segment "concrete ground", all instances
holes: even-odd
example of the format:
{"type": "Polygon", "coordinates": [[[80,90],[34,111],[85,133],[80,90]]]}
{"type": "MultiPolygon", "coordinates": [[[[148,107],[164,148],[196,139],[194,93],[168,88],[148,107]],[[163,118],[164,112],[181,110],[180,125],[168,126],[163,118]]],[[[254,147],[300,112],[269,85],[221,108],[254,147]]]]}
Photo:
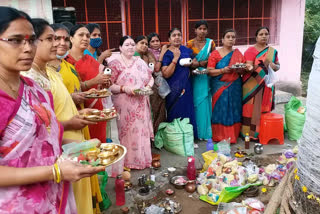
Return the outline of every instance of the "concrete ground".
{"type": "MultiPolygon", "coordinates": [[[[133,188],[133,190],[126,192],[126,203],[123,207],[130,207],[130,213],[139,214],[138,210],[136,209],[137,203],[146,200],[151,199],[155,200],[159,197],[165,197],[164,190],[169,187],[175,189],[169,183],[168,179],[163,177],[162,174],[167,171],[167,167],[175,167],[184,175],[187,164],[187,158],[185,157],[179,156],[169,152],[164,149],[160,150],[153,148],[151,152],[161,154],[161,168],[156,171],[156,183],[160,186],[151,194],[147,197],[140,197],[137,193],[137,188],[133,188]]],[[[175,199],[181,203],[183,207],[183,214],[210,213],[217,208],[199,200],[197,194],[195,193],[191,195],[183,190],[176,190],[175,199]]],[[[297,145],[297,142],[291,141],[285,136],[285,141],[283,145],[275,144],[264,145],[264,152],[259,156],[266,156],[270,154],[276,154],[281,152],[286,149],[292,148],[297,145]]],[[[115,205],[115,193],[114,188],[115,178],[109,178],[106,188],[107,193],[112,202],[112,206],[106,211],[103,213],[113,214],[122,213],[119,207],[115,205]]],[[[275,113],[284,114],[284,104],[290,99],[291,95],[286,93],[277,92],[276,105],[275,113]]],[[[199,141],[195,143],[200,147],[195,150],[196,165],[197,169],[202,169],[203,161],[201,154],[206,151],[206,141],[199,141]]],[[[144,170],[131,170],[131,181],[135,187],[137,186],[139,177],[143,174],[149,175],[150,169],[146,169],[144,170]]],[[[244,150],[244,142],[239,138],[237,144],[231,144],[231,150],[235,151],[239,148],[244,150]]],[[[250,148],[247,152],[248,154],[253,153],[254,144],[252,141],[250,148]]],[[[306,101],[304,97],[300,97],[304,104],[306,101]]]]}

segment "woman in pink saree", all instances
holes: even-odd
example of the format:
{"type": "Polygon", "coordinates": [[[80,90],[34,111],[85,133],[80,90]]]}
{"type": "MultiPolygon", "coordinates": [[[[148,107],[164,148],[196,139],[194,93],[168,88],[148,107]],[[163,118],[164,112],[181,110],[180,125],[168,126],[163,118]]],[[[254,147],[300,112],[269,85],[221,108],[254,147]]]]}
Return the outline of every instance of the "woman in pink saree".
{"type": "Polygon", "coordinates": [[[102,167],[88,168],[70,161],[56,162],[61,153],[61,149],[63,130],[54,113],[52,103],[47,93],[32,80],[20,76],[20,71],[30,70],[36,51],[36,38],[30,17],[25,13],[9,7],[0,7],[0,115],[0,207],[0,213],[77,213],[74,200],[69,181],[76,181],[83,177],[90,176],[105,169],[102,167]],[[61,179],[56,179],[58,170],[61,179]],[[52,166],[57,163],[57,170],[52,166]]]}
{"type": "Polygon", "coordinates": [[[126,155],[124,163],[125,167],[137,169],[143,169],[151,166],[151,160],[152,162],[150,139],[154,137],[151,115],[149,97],[147,96],[143,96],[135,95],[134,90],[147,87],[151,89],[154,83],[152,76],[152,72],[144,61],[139,57],[134,57],[135,47],[135,43],[131,37],[126,36],[120,39],[120,55],[116,56],[108,64],[112,71],[112,79],[113,85],[110,87],[114,95],[113,100],[114,105],[120,115],[120,121],[118,122],[119,136],[120,143],[126,147],[128,151],[126,155]]]}

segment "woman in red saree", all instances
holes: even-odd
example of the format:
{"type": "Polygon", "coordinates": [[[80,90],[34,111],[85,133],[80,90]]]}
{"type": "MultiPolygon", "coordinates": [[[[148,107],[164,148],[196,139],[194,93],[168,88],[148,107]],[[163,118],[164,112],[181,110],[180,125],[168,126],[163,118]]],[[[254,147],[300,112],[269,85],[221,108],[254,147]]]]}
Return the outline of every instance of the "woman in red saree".
{"type": "Polygon", "coordinates": [[[269,34],[269,29],[266,27],[260,27],[256,32],[256,39],[257,43],[252,47],[248,48],[244,55],[248,65],[252,66],[252,71],[244,74],[242,78],[243,82],[243,111],[242,109],[243,119],[241,133],[243,137],[248,133],[251,139],[258,140],[260,127],[260,118],[262,113],[267,113],[274,109],[274,96],[275,90],[273,85],[270,89],[265,83],[265,77],[268,73],[268,66],[270,66],[274,71],[278,71],[280,67],[277,55],[277,51],[273,47],[268,46],[269,34]]]}
{"type": "MultiPolygon", "coordinates": [[[[75,66],[76,70],[78,73],[82,82],[81,87],[84,91],[93,88],[99,89],[103,86],[104,87],[108,87],[111,85],[110,76],[103,74],[104,66],[98,62],[92,57],[89,55],[84,55],[84,50],[88,47],[90,39],[90,34],[88,30],[85,26],[81,25],[75,25],[70,32],[72,47],[68,55],[65,60],[75,66]]],[[[102,142],[106,142],[106,122],[100,122],[95,125],[89,125],[90,137],[93,138],[98,138],[102,142]]],[[[84,104],[86,108],[92,108],[102,110],[103,108],[102,99],[87,99],[84,104]]]]}
{"type": "Polygon", "coordinates": [[[230,143],[236,143],[240,132],[241,124],[241,117],[242,115],[241,110],[242,106],[241,97],[241,88],[242,84],[240,75],[241,69],[231,69],[230,66],[239,63],[244,63],[245,61],[243,56],[238,49],[233,49],[233,45],[235,44],[236,37],[234,30],[231,29],[224,32],[222,41],[223,47],[217,50],[214,50],[209,57],[208,64],[209,75],[211,76],[210,84],[212,95],[212,115],[211,119],[212,125],[212,137],[213,141],[219,142],[219,141],[230,138],[230,143]]]}

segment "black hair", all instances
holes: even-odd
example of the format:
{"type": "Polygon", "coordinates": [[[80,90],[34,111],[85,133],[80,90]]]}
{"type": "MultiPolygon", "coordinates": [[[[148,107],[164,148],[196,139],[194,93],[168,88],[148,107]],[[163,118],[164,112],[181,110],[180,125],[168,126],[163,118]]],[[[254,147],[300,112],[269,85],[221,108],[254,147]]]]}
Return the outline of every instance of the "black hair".
{"type": "Polygon", "coordinates": [[[14,8],[8,7],[0,6],[0,34],[1,34],[6,31],[12,21],[14,21],[20,18],[26,19],[28,21],[33,25],[32,21],[29,15],[22,11],[20,11],[14,8]]]}
{"type": "Polygon", "coordinates": [[[256,32],[255,35],[257,37],[259,33],[262,29],[266,29],[268,32],[269,34],[269,28],[265,26],[261,26],[263,27],[259,27],[256,32]]]}
{"type": "Polygon", "coordinates": [[[56,24],[52,24],[50,25],[54,31],[63,30],[64,30],[69,34],[70,33],[68,28],[64,25],[60,23],[54,23],[56,24]]]}
{"type": "Polygon", "coordinates": [[[171,29],[168,33],[168,38],[170,38],[172,33],[173,33],[173,31],[177,30],[181,33],[182,33],[180,29],[175,27],[171,29]]]}
{"type": "Polygon", "coordinates": [[[100,30],[101,30],[100,27],[100,25],[95,23],[90,23],[85,26],[88,30],[90,34],[95,30],[93,29],[97,29],[96,28],[100,30]]]}
{"type": "Polygon", "coordinates": [[[148,40],[148,44],[149,44],[153,37],[157,37],[160,41],[160,38],[158,34],[154,32],[151,33],[147,36],[148,40]]]}
{"type": "Polygon", "coordinates": [[[73,26],[70,30],[70,36],[73,37],[75,35],[76,31],[83,27],[86,27],[82,24],[77,24],[73,26]]]}
{"type": "Polygon", "coordinates": [[[122,46],[124,42],[128,39],[132,39],[132,37],[127,35],[125,36],[123,36],[120,40],[119,45],[122,46]]]}
{"type": "Polygon", "coordinates": [[[64,21],[64,22],[59,23],[67,27],[70,33],[71,28],[75,25],[74,24],[68,21],[64,21]]]}
{"type": "Polygon", "coordinates": [[[205,25],[206,27],[207,28],[208,28],[208,24],[206,20],[200,20],[196,22],[195,25],[195,29],[199,28],[201,25],[205,25]]]}
{"type": "Polygon", "coordinates": [[[39,38],[44,32],[47,26],[49,26],[50,28],[50,26],[49,22],[43,19],[39,18],[33,18],[32,21],[34,27],[34,31],[36,35],[37,38],[39,38]]]}
{"type": "Polygon", "coordinates": [[[148,40],[149,39],[145,36],[143,35],[139,35],[141,36],[136,37],[134,40],[136,44],[142,40],[144,39],[148,40]]]}
{"type": "Polygon", "coordinates": [[[222,38],[224,38],[227,33],[232,32],[236,34],[236,31],[233,29],[228,29],[224,31],[222,38]]]}

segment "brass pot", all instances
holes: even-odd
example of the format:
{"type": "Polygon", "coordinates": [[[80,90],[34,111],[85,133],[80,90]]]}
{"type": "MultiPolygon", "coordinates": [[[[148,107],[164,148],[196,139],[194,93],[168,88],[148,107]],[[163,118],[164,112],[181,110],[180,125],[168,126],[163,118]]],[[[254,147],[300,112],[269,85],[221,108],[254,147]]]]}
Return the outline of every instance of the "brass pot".
{"type": "Polygon", "coordinates": [[[159,160],[154,160],[153,162],[152,160],[152,165],[154,168],[158,168],[161,167],[161,164],[159,160]]]}
{"type": "Polygon", "coordinates": [[[188,193],[192,193],[195,192],[196,188],[196,186],[195,181],[188,181],[185,187],[185,189],[188,193]]]}

